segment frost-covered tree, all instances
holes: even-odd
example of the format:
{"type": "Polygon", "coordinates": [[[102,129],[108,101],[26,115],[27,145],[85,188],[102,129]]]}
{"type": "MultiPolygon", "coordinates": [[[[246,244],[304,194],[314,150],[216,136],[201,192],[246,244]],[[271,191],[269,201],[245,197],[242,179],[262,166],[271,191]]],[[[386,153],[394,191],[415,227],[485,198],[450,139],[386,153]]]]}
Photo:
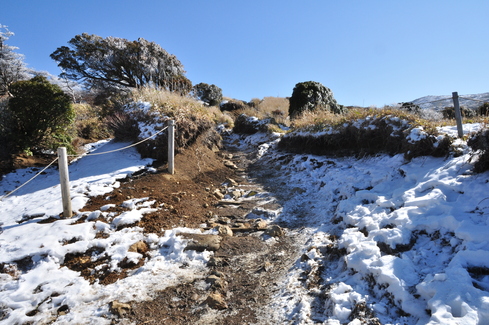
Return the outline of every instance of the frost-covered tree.
{"type": "Polygon", "coordinates": [[[195,85],[192,90],[195,96],[196,97],[206,103],[210,106],[219,106],[222,100],[222,89],[213,84],[210,85],[206,83],[200,83],[195,85]]]}
{"type": "Polygon", "coordinates": [[[28,79],[30,76],[30,71],[25,64],[23,55],[14,52],[18,47],[10,46],[5,42],[14,34],[7,29],[7,26],[0,24],[0,96],[9,94],[9,89],[12,83],[22,80],[28,79]]]}
{"type": "Polygon", "coordinates": [[[73,80],[82,82],[87,86],[101,89],[113,87],[129,87],[138,88],[144,86],[149,86],[187,94],[191,90],[192,84],[185,76],[185,71],[183,65],[175,56],[170,54],[157,44],[141,38],[135,41],[130,41],[122,38],[112,37],[103,38],[99,36],[84,33],[74,37],[68,42],[70,46],[61,46],[49,56],[58,62],[58,66],[64,71],[61,76],[73,80]]]}
{"type": "Polygon", "coordinates": [[[344,107],[338,104],[336,100],[334,99],[332,91],[318,82],[310,81],[306,82],[301,82],[295,85],[292,95],[289,100],[289,115],[291,118],[295,118],[301,115],[305,111],[324,110],[339,114],[344,113],[345,111],[344,107]]]}

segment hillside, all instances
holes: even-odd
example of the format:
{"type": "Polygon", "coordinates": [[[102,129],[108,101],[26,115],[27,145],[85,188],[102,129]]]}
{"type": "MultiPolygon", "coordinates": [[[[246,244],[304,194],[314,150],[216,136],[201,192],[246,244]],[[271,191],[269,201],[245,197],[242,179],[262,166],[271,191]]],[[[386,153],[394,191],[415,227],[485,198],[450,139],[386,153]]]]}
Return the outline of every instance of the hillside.
{"type": "MultiPolygon", "coordinates": [[[[425,96],[414,100],[411,102],[417,105],[424,109],[431,109],[440,110],[446,107],[453,107],[453,101],[452,96],[425,96]]],[[[459,99],[460,105],[474,110],[478,108],[481,104],[485,102],[489,102],[489,92],[485,93],[464,95],[459,94],[459,99]]]]}
{"type": "MultiPolygon", "coordinates": [[[[0,202],[1,215],[0,254],[0,324],[25,323],[162,324],[330,324],[483,324],[489,322],[489,247],[485,238],[489,229],[485,214],[489,206],[485,193],[489,175],[472,173],[474,154],[463,141],[455,141],[462,155],[437,158],[423,156],[407,160],[401,155],[377,155],[363,158],[319,156],[287,152],[276,147],[281,135],[275,133],[231,134],[225,135],[225,149],[215,152],[198,142],[177,154],[176,175],[165,174],[165,166],[148,167],[152,160],[142,158],[132,149],[99,156],[85,156],[70,165],[72,197],[76,214],[72,220],[59,219],[61,208],[57,171],[52,167],[27,186],[0,202]]],[[[1,193],[14,189],[40,169],[27,168],[7,175],[0,184],[1,193]]],[[[92,148],[96,153],[124,147],[123,143],[103,142],[92,148]]],[[[464,127],[465,132],[477,130],[478,124],[464,127]]],[[[453,134],[455,128],[449,127],[440,131],[453,134]]]]}

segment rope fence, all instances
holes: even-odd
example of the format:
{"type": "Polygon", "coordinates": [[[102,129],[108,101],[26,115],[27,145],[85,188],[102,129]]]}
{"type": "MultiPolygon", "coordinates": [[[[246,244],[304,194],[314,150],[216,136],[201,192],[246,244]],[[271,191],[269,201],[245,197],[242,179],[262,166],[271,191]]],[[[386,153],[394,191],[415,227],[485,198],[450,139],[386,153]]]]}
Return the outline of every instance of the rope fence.
{"type": "Polygon", "coordinates": [[[482,100],[474,99],[465,97],[459,96],[459,98],[466,100],[474,101],[482,103],[489,103],[489,100],[484,101],[482,100]]]}
{"type": "Polygon", "coordinates": [[[168,129],[168,125],[161,130],[150,136],[140,141],[125,147],[108,151],[104,152],[96,153],[91,153],[83,155],[66,155],[69,157],[80,157],[102,155],[119,151],[125,150],[138,145],[145,142],[159,134],[168,129]]]}
{"type": "Polygon", "coordinates": [[[59,162],[60,180],[62,190],[63,204],[63,211],[64,217],[71,217],[72,213],[71,208],[71,200],[69,194],[69,187],[68,166],[67,157],[81,157],[102,155],[116,152],[128,149],[134,147],[155,137],[166,130],[168,130],[168,169],[171,174],[174,174],[174,134],[175,122],[171,119],[168,125],[162,129],[146,138],[130,145],[120,148],[108,151],[97,153],[92,153],[80,155],[67,155],[65,147],[58,148],[58,157],[56,158],[44,168],[31,178],[13,190],[9,192],[0,198],[0,202],[14,193],[26,185],[40,175],[57,161],[59,162]]]}
{"type": "Polygon", "coordinates": [[[18,190],[33,180],[41,174],[53,164],[60,158],[57,157],[43,169],[27,181],[22,184],[15,189],[9,192],[5,195],[0,198],[0,202],[1,201],[11,195],[18,190]]]}
{"type": "MultiPolygon", "coordinates": [[[[445,101],[453,100],[453,98],[451,97],[447,97],[445,98],[431,101],[419,103],[416,105],[421,105],[430,104],[438,102],[445,101]]],[[[481,100],[460,96],[457,98],[467,100],[474,101],[482,103],[488,103],[489,101],[489,100],[483,101],[485,100],[481,100]]]]}

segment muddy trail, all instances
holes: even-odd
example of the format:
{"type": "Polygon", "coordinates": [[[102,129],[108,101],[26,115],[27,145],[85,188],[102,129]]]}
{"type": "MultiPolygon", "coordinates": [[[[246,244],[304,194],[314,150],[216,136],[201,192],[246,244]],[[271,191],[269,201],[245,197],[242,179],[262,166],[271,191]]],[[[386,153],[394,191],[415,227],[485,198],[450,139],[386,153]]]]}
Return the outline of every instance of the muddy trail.
{"type": "MultiPolygon", "coordinates": [[[[135,179],[129,179],[111,198],[116,201],[148,194],[162,202],[172,202],[166,215],[159,213],[147,216],[139,223],[148,232],[157,232],[170,227],[181,226],[216,230],[216,235],[179,234],[188,240],[187,250],[212,251],[213,255],[207,264],[207,274],[190,282],[183,282],[177,286],[169,287],[155,295],[153,300],[120,304],[116,301],[111,307],[115,324],[276,324],[271,313],[267,309],[274,295],[278,293],[281,280],[299,257],[300,240],[295,232],[290,232],[286,227],[277,225],[272,222],[281,210],[280,201],[269,191],[270,181],[265,189],[261,179],[269,167],[257,162],[256,148],[243,151],[229,142],[225,142],[224,148],[216,154],[198,146],[183,153],[177,160],[177,175],[173,176],[164,173],[153,175],[143,175],[135,179]],[[194,176],[186,172],[194,169],[194,176]],[[166,190],[160,190],[162,181],[166,190]]],[[[95,198],[85,209],[92,210],[102,203],[95,198]]]]}

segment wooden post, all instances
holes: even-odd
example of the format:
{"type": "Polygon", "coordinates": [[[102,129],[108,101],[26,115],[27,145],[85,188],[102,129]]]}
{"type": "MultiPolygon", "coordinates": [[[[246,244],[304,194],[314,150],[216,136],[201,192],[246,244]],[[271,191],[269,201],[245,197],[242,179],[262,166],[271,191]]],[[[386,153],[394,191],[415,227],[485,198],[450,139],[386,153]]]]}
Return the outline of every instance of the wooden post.
{"type": "Polygon", "coordinates": [[[463,132],[462,119],[460,107],[459,103],[458,92],[452,92],[452,96],[454,105],[455,115],[457,126],[458,133],[458,137],[461,138],[463,137],[463,132]]]}
{"type": "Polygon", "coordinates": [[[169,120],[168,131],[168,169],[169,173],[173,175],[175,171],[174,168],[174,143],[175,125],[175,121],[173,120],[169,120]]]}
{"type": "Polygon", "coordinates": [[[72,218],[72,211],[70,190],[69,179],[68,166],[67,153],[65,147],[59,147],[58,150],[58,161],[60,178],[61,190],[63,206],[63,218],[72,218]]]}

